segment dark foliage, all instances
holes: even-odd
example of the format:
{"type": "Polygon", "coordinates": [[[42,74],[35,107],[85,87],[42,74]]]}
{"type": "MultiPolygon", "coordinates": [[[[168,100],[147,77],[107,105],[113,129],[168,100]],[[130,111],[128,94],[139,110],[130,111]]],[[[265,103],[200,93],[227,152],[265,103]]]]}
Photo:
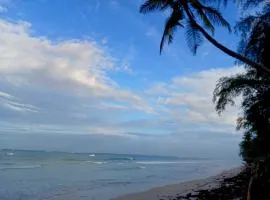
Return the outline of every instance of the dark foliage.
{"type": "MultiPolygon", "coordinates": [[[[228,104],[234,104],[234,101],[237,96],[242,96],[242,104],[241,102],[242,113],[237,122],[237,128],[243,130],[244,132],[243,140],[240,145],[240,154],[251,169],[251,176],[249,182],[248,199],[255,199],[257,200],[270,199],[270,120],[270,78],[268,74],[259,69],[255,69],[248,65],[245,65],[246,69],[245,73],[230,77],[225,77],[219,80],[219,81],[214,92],[214,101],[216,104],[216,109],[219,113],[223,111],[228,104]]],[[[241,39],[239,47],[239,52],[243,55],[256,62],[261,63],[266,66],[270,66],[270,5],[269,7],[270,2],[265,1],[262,10],[256,14],[247,16],[241,19],[241,21],[237,23],[236,30],[241,34],[241,39]]],[[[242,1],[244,6],[249,7],[263,1],[242,1]]]]}

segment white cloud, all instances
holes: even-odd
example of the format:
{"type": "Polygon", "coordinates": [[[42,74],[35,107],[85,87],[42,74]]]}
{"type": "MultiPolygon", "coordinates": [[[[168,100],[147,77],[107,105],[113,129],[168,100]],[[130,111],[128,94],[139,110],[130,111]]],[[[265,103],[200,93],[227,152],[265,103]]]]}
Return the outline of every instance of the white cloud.
{"type": "Polygon", "coordinates": [[[34,106],[28,104],[20,103],[18,102],[20,101],[13,96],[5,92],[0,91],[0,107],[8,109],[13,111],[22,112],[37,112],[38,109],[34,106]]]}
{"type": "Polygon", "coordinates": [[[215,127],[217,131],[219,129],[224,130],[224,126],[226,126],[232,130],[234,129],[237,116],[237,107],[230,108],[219,117],[216,112],[212,101],[213,91],[218,79],[223,76],[230,76],[230,75],[243,72],[243,68],[239,67],[233,67],[231,68],[223,68],[211,69],[187,76],[180,76],[173,78],[169,83],[158,83],[149,90],[145,91],[151,96],[155,96],[158,105],[162,105],[162,111],[166,113],[169,118],[183,128],[183,124],[191,124],[201,126],[215,127]]]}
{"type": "Polygon", "coordinates": [[[111,56],[105,44],[100,45],[92,40],[51,40],[48,38],[34,35],[34,30],[30,22],[22,21],[16,22],[12,21],[0,20],[0,57],[1,61],[0,70],[0,114],[4,122],[13,122],[10,124],[17,124],[17,131],[19,126],[32,131],[36,130],[43,131],[42,126],[47,127],[52,127],[50,132],[56,131],[60,129],[65,132],[93,134],[124,135],[128,129],[115,125],[122,119],[131,120],[130,112],[141,115],[147,115],[154,112],[145,99],[125,86],[125,89],[110,77],[110,73],[125,73],[128,77],[131,70],[129,66],[122,66],[123,61],[115,58],[111,56]]]}
{"type": "Polygon", "coordinates": [[[108,43],[108,38],[106,37],[104,37],[101,41],[102,44],[104,45],[108,43]]]}
{"type": "Polygon", "coordinates": [[[75,94],[85,95],[89,95],[101,98],[111,98],[116,100],[130,103],[133,108],[142,107],[148,111],[146,103],[137,95],[128,90],[123,90],[118,86],[116,82],[111,79],[108,74],[111,71],[127,71],[131,69],[126,66],[119,67],[114,58],[102,47],[93,41],[70,40],[58,41],[52,41],[45,37],[38,37],[31,35],[32,30],[29,22],[22,21],[18,22],[11,22],[0,19],[0,56],[1,62],[0,71],[2,78],[17,86],[27,86],[32,87],[34,82],[35,87],[39,86],[64,91],[75,94]]]}
{"type": "Polygon", "coordinates": [[[4,103],[3,106],[12,110],[22,112],[37,112],[37,110],[34,106],[30,105],[24,104],[13,102],[7,102],[9,103],[4,103]]]}
{"type": "MultiPolygon", "coordinates": [[[[206,133],[211,132],[211,137],[218,131],[229,132],[233,126],[235,115],[228,113],[219,118],[214,110],[214,106],[211,101],[213,89],[216,81],[220,76],[234,73],[242,70],[235,68],[206,70],[196,74],[175,77],[170,81],[156,84],[144,94],[131,89],[128,85],[120,85],[116,79],[112,79],[111,73],[124,73],[128,76],[132,69],[128,66],[136,57],[136,53],[131,47],[121,61],[112,57],[108,51],[105,40],[99,44],[92,40],[60,40],[56,41],[45,37],[35,36],[34,27],[28,22],[23,21],[15,22],[0,20],[0,57],[1,61],[0,70],[0,111],[2,132],[43,133],[90,135],[95,138],[96,135],[121,138],[121,145],[125,144],[124,138],[128,138],[131,145],[135,140],[134,149],[142,151],[149,146],[149,152],[156,151],[151,146],[154,140],[157,147],[165,145],[163,149],[172,148],[171,152],[176,152],[178,146],[184,145],[180,137],[190,141],[202,135],[209,138],[206,133]],[[147,141],[143,150],[139,147],[146,137],[147,141]],[[163,135],[166,140],[157,138],[163,135]]],[[[106,140],[106,145],[111,145],[115,148],[119,143],[115,138],[106,140]]],[[[126,145],[125,149],[129,149],[130,145],[126,145]]]]}
{"type": "Polygon", "coordinates": [[[0,98],[11,99],[15,98],[11,95],[7,93],[0,91],[0,98]]]}
{"type": "MultiPolygon", "coordinates": [[[[112,112],[127,113],[132,109],[142,113],[155,113],[155,118],[151,120],[167,124],[170,120],[170,131],[175,131],[179,126],[174,125],[172,130],[171,124],[178,124],[187,127],[191,124],[197,124],[214,126],[235,125],[236,113],[234,108],[220,117],[216,114],[212,100],[212,94],[216,81],[222,76],[230,75],[234,73],[240,72],[244,69],[235,67],[224,69],[211,69],[187,76],[180,76],[172,78],[170,82],[163,82],[155,85],[147,91],[147,97],[136,94],[132,90],[124,89],[114,80],[110,79],[109,72],[130,71],[128,66],[121,67],[121,62],[119,62],[109,54],[106,47],[103,47],[93,41],[83,40],[71,40],[53,41],[45,37],[38,37],[31,34],[33,31],[30,23],[25,21],[15,22],[0,20],[0,55],[1,61],[0,72],[2,81],[13,85],[13,87],[24,88],[43,91],[47,91],[50,97],[53,93],[58,94],[69,95],[69,97],[57,97],[66,101],[63,105],[56,100],[50,100],[50,105],[46,104],[48,109],[54,104],[56,108],[50,112],[52,113],[59,109],[65,105],[73,108],[67,114],[78,119],[88,119],[90,116],[81,110],[87,108],[89,112],[99,112],[103,113],[108,111],[112,112]],[[94,106],[84,107],[87,101],[94,106]],[[68,103],[66,98],[71,98],[71,96],[78,99],[70,99],[68,103]],[[155,109],[149,106],[150,102],[155,109]],[[79,107],[77,103],[81,104],[79,107]]],[[[27,101],[20,102],[16,100],[12,100],[14,96],[1,92],[0,96],[6,100],[1,104],[6,108],[19,111],[23,110],[35,112],[45,105],[40,106],[40,100],[36,97],[27,101]]],[[[158,124],[151,121],[148,128],[154,128],[152,124],[158,124]]],[[[32,93],[33,96],[38,93],[32,93]]]]}

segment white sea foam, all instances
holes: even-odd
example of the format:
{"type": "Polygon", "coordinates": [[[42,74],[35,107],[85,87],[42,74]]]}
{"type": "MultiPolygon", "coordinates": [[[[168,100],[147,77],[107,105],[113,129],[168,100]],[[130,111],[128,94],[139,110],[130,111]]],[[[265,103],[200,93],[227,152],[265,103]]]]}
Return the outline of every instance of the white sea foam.
{"type": "Polygon", "coordinates": [[[146,166],[139,166],[139,169],[146,169],[146,166]]]}
{"type": "Polygon", "coordinates": [[[99,164],[106,164],[108,162],[100,161],[87,161],[88,163],[99,164]]]}
{"type": "Polygon", "coordinates": [[[139,161],[135,163],[137,163],[137,164],[152,165],[167,164],[194,164],[199,162],[193,161],[139,161]]]}
{"type": "Polygon", "coordinates": [[[96,161],[92,163],[96,164],[106,164],[106,162],[98,161],[96,161]]]}
{"type": "Polygon", "coordinates": [[[16,154],[12,152],[7,152],[6,155],[9,156],[14,156],[16,154]]]}
{"type": "Polygon", "coordinates": [[[90,154],[89,157],[95,157],[95,154],[90,154]]]}

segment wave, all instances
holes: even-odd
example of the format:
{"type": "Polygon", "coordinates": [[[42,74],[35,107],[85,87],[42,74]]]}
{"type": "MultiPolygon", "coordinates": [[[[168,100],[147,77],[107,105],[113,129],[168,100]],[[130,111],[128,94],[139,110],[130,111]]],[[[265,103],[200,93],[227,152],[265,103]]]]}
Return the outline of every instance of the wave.
{"type": "Polygon", "coordinates": [[[108,162],[100,161],[86,161],[87,163],[100,164],[106,164],[108,162]]]}
{"type": "Polygon", "coordinates": [[[137,168],[142,169],[146,169],[146,166],[140,166],[137,168]]]}
{"type": "Polygon", "coordinates": [[[7,152],[6,155],[9,156],[14,156],[16,154],[12,152],[7,152]]]}
{"type": "Polygon", "coordinates": [[[91,163],[98,164],[106,164],[106,162],[102,161],[95,161],[91,163]]]}
{"type": "Polygon", "coordinates": [[[108,158],[108,160],[113,161],[132,161],[136,159],[132,157],[110,157],[112,158],[108,158]]]}
{"type": "Polygon", "coordinates": [[[95,157],[95,154],[90,154],[89,157],[95,157]]]}
{"type": "Polygon", "coordinates": [[[152,165],[167,164],[195,164],[199,162],[196,161],[140,161],[136,162],[137,164],[152,165]]]}
{"type": "Polygon", "coordinates": [[[24,169],[31,169],[40,168],[43,166],[41,165],[26,165],[24,166],[16,166],[4,167],[0,168],[0,170],[9,170],[24,169]]]}

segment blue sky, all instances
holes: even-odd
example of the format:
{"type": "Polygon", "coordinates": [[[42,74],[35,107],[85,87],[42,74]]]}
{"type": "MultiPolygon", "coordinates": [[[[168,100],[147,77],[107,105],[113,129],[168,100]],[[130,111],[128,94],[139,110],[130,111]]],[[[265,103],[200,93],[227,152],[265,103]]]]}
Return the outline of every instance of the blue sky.
{"type": "MultiPolygon", "coordinates": [[[[90,151],[128,153],[152,153],[176,155],[189,154],[214,155],[218,152],[225,152],[224,155],[236,155],[241,134],[235,132],[235,120],[239,111],[235,108],[230,108],[221,117],[216,114],[212,100],[212,93],[216,82],[221,76],[234,74],[243,71],[241,67],[234,66],[234,60],[223,54],[206,41],[194,57],[186,45],[184,32],[179,30],[176,35],[174,44],[165,47],[163,55],[159,55],[159,43],[166,14],[157,13],[146,16],[138,12],[140,0],[127,1],[123,0],[58,0],[54,1],[46,0],[33,1],[11,0],[0,0],[0,53],[1,59],[0,78],[0,148],[24,148],[75,151],[90,151]]],[[[215,37],[228,47],[235,49],[237,42],[236,36],[218,28],[215,37]]],[[[235,6],[229,5],[224,11],[224,16],[233,23],[239,14],[235,6]]]]}

